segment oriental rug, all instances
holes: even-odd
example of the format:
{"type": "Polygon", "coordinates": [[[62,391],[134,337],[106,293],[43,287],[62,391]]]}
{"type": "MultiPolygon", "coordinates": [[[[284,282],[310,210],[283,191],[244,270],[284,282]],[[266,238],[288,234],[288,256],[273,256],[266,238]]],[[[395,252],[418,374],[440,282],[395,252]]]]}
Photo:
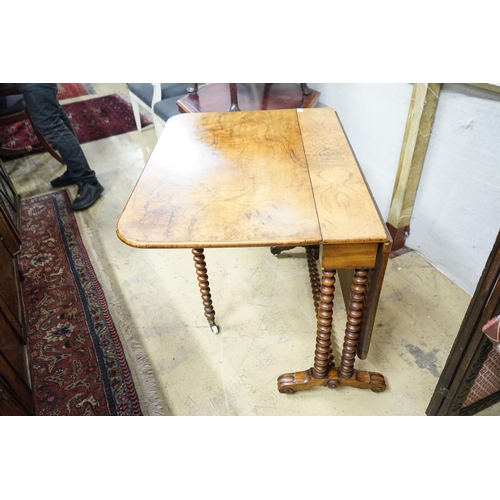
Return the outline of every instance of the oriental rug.
{"type": "MultiPolygon", "coordinates": [[[[62,105],[68,115],[80,144],[137,130],[130,101],[119,93],[93,98],[62,105]]],[[[7,148],[19,149],[31,146],[33,149],[32,153],[37,153],[45,151],[40,144],[29,121],[24,121],[0,127],[0,144],[7,148]]],[[[143,127],[153,123],[141,114],[141,123],[143,127]]],[[[6,157],[3,161],[11,160],[17,157],[6,157]]]]}
{"type": "Polygon", "coordinates": [[[109,311],[106,299],[84,246],[74,214],[71,210],[68,194],[62,190],[22,200],[22,251],[19,257],[19,265],[24,278],[22,286],[29,359],[35,403],[36,415],[44,416],[67,415],[75,416],[142,415],[139,399],[121,341],[109,311]]]}
{"type": "Polygon", "coordinates": [[[95,91],[91,84],[85,83],[60,83],[58,92],[56,97],[60,100],[62,100],[85,95],[95,94],[95,91]]]}

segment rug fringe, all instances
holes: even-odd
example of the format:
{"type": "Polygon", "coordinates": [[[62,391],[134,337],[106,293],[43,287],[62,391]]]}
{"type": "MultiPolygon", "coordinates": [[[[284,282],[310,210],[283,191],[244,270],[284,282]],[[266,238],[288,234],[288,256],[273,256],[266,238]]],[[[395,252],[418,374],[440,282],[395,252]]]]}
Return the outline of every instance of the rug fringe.
{"type": "Polygon", "coordinates": [[[83,218],[78,218],[78,223],[85,246],[95,272],[103,289],[113,322],[121,339],[132,374],[143,413],[147,416],[160,416],[171,415],[160,393],[149,358],[139,341],[134,334],[130,326],[131,322],[124,319],[126,314],[122,305],[123,301],[116,296],[111,283],[92,244],[93,230],[84,223],[83,218]]]}

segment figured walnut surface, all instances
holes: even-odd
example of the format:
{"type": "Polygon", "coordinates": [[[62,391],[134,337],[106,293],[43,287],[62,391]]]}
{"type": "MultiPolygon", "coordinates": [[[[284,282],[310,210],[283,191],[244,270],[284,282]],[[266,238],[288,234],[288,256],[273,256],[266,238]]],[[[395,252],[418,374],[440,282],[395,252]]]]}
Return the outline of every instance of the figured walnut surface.
{"type": "Polygon", "coordinates": [[[332,108],[298,110],[297,114],[313,189],[322,237],[322,266],[329,269],[362,268],[372,268],[375,264],[379,243],[387,241],[387,234],[377,209],[337,116],[332,108]]]}
{"type": "Polygon", "coordinates": [[[324,244],[383,242],[387,239],[384,227],[340,123],[334,110],[329,108],[299,110],[297,114],[299,122],[315,199],[324,244]]]}
{"type": "Polygon", "coordinates": [[[320,243],[321,237],[295,110],[194,114],[181,114],[169,119],[117,225],[118,236],[126,243],[138,247],[172,248],[257,246],[314,244],[320,243]]]}
{"type": "MultiPolygon", "coordinates": [[[[362,255],[360,264],[366,266],[374,259],[375,243],[387,240],[385,230],[335,112],[329,108],[197,114],[181,114],[169,120],[117,224],[117,235],[127,244],[138,247],[177,248],[326,244],[331,245],[367,244],[367,259],[362,255]]],[[[335,267],[343,267],[344,257],[334,258],[335,267]]],[[[337,256],[346,254],[338,246],[337,256]]]]}

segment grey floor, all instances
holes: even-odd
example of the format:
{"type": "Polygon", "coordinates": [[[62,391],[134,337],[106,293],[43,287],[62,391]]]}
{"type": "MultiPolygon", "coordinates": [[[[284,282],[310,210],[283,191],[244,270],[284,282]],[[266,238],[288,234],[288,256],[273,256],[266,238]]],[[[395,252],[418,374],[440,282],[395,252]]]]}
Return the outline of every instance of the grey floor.
{"type": "MultiPolygon", "coordinates": [[[[380,393],[344,387],[334,390],[322,388],[285,395],[278,393],[275,381],[280,374],[309,368],[313,362],[316,325],[304,252],[296,249],[277,258],[264,248],[207,250],[206,255],[214,304],[221,331],[217,336],[212,333],[204,317],[190,250],[145,250],[128,247],[117,238],[114,226],[156,142],[156,135],[152,125],[145,129],[85,144],[82,148],[106,191],[93,207],[76,215],[89,253],[107,297],[114,320],[122,331],[127,350],[138,365],[136,383],[148,414],[208,416],[215,415],[322,416],[423,416],[471,298],[416,253],[410,252],[389,261],[370,351],[367,359],[356,363],[355,367],[383,373],[387,381],[387,391],[380,393]]],[[[64,168],[47,154],[38,154],[6,163],[6,168],[22,197],[50,192],[49,180],[63,173],[64,168]]],[[[345,324],[345,314],[337,298],[334,326],[335,352],[339,352],[345,324]]],[[[93,84],[98,96],[119,92],[127,95],[126,84],[93,84]]],[[[481,414],[500,414],[498,405],[481,414]]],[[[72,198],[76,188],[69,187],[72,198]]]]}

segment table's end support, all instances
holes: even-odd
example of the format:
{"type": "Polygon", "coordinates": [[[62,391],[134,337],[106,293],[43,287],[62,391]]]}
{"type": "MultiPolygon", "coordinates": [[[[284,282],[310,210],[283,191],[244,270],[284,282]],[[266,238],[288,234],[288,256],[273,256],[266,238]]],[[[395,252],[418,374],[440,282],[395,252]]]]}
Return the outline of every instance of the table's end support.
{"type": "Polygon", "coordinates": [[[278,378],[278,392],[286,394],[290,394],[300,390],[305,390],[310,388],[323,386],[332,389],[342,386],[349,386],[362,389],[370,389],[374,392],[383,392],[386,388],[385,380],[383,375],[377,372],[372,372],[355,370],[351,378],[343,378],[339,376],[337,367],[329,367],[326,378],[314,378],[312,367],[308,370],[299,372],[284,374],[278,378]]]}
{"type": "Polygon", "coordinates": [[[271,253],[275,256],[277,257],[279,256],[281,252],[289,250],[296,248],[296,246],[271,246],[270,249],[271,253]]]}

